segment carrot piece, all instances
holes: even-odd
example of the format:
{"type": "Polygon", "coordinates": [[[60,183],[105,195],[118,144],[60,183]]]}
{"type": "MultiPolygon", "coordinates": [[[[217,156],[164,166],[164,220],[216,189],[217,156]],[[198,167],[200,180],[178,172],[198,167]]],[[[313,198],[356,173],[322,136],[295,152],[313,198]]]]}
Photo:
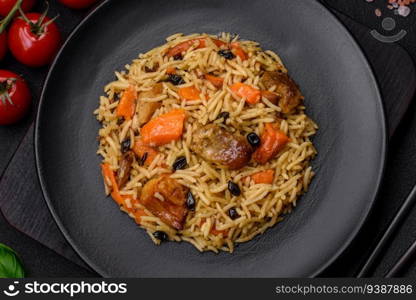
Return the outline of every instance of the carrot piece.
{"type": "Polygon", "coordinates": [[[194,86],[191,86],[187,87],[179,88],[178,93],[181,99],[184,100],[199,100],[200,98],[200,91],[194,86]]]}
{"type": "Polygon", "coordinates": [[[274,170],[271,169],[267,170],[261,171],[252,175],[251,176],[251,177],[256,184],[270,184],[273,182],[274,176],[274,170]]]}
{"type": "Polygon", "coordinates": [[[221,48],[223,46],[227,45],[227,43],[217,39],[212,39],[213,43],[218,47],[221,48]]]}
{"type": "Polygon", "coordinates": [[[134,210],[133,208],[133,215],[135,216],[135,220],[137,224],[140,224],[141,220],[141,217],[146,216],[147,216],[147,215],[144,209],[135,208],[134,210]]]}
{"type": "MultiPolygon", "coordinates": [[[[197,49],[205,48],[206,46],[206,42],[205,38],[200,38],[196,39],[193,39],[186,41],[180,43],[175,46],[168,49],[167,54],[168,57],[172,57],[180,54],[187,51],[190,48],[197,43],[199,43],[196,48],[197,49]]],[[[221,47],[226,45],[226,43],[220,40],[216,39],[212,39],[213,43],[218,47],[221,47]]]]}
{"type": "Polygon", "coordinates": [[[243,61],[248,59],[248,55],[247,54],[242,48],[238,42],[234,42],[230,44],[231,48],[231,49],[234,54],[240,57],[241,60],[243,61]]]}
{"type": "Polygon", "coordinates": [[[166,70],[166,73],[169,74],[175,74],[176,72],[176,68],[170,67],[169,66],[166,70]]]}
{"type": "Polygon", "coordinates": [[[222,87],[224,79],[223,78],[214,76],[209,74],[205,74],[205,79],[212,83],[215,87],[220,88],[222,87]]]}
{"type": "Polygon", "coordinates": [[[251,104],[255,104],[259,102],[261,98],[261,91],[258,89],[246,84],[242,83],[235,83],[229,87],[231,88],[231,89],[233,93],[242,98],[245,98],[246,102],[250,103],[251,104]]]}
{"type": "Polygon", "coordinates": [[[116,179],[114,173],[111,169],[109,164],[105,163],[101,165],[102,173],[105,180],[106,184],[111,183],[112,192],[111,193],[112,198],[120,205],[125,205],[124,198],[120,195],[119,190],[116,179]]]}
{"type": "Polygon", "coordinates": [[[218,235],[222,234],[224,238],[228,236],[228,230],[218,230],[213,227],[212,229],[211,227],[210,233],[215,234],[213,235],[218,235]]]}
{"type": "Polygon", "coordinates": [[[101,163],[101,168],[102,174],[105,180],[107,187],[109,182],[111,185],[111,189],[114,190],[118,191],[118,187],[116,179],[114,173],[111,169],[110,165],[106,163],[102,164],[101,163]]]}
{"type": "Polygon", "coordinates": [[[206,42],[204,38],[201,38],[197,39],[193,39],[186,41],[180,43],[175,46],[168,49],[167,54],[168,57],[172,57],[180,54],[187,51],[190,48],[197,43],[199,43],[196,48],[197,49],[203,48],[206,47],[206,42]]]}
{"type": "Polygon", "coordinates": [[[141,134],[143,143],[149,146],[158,146],[166,144],[174,140],[178,140],[182,136],[186,115],[185,110],[181,109],[174,109],[169,112],[151,120],[141,128],[141,134]]]}
{"type": "Polygon", "coordinates": [[[136,199],[132,199],[131,196],[123,195],[120,194],[116,179],[114,173],[111,169],[109,164],[105,163],[101,164],[102,172],[106,182],[109,181],[111,184],[112,189],[111,196],[114,201],[120,206],[129,212],[134,214],[136,223],[140,224],[141,219],[140,218],[147,215],[143,209],[139,209],[134,207],[134,203],[136,203],[139,201],[136,199]],[[132,204],[132,207],[127,207],[126,202],[129,198],[132,204]]]}
{"type": "Polygon", "coordinates": [[[141,159],[146,155],[146,156],[143,162],[145,166],[149,166],[153,161],[158,154],[158,151],[152,147],[149,146],[143,143],[142,139],[138,138],[137,137],[132,148],[134,153],[141,159]]]}
{"type": "Polygon", "coordinates": [[[116,115],[120,117],[124,117],[126,120],[130,120],[133,116],[134,115],[136,102],[137,94],[135,88],[131,86],[125,91],[124,91],[116,110],[116,115]]]}
{"type": "Polygon", "coordinates": [[[261,136],[261,143],[253,155],[253,159],[260,164],[264,164],[277,155],[285,146],[289,142],[289,138],[281,131],[280,131],[275,124],[267,123],[261,136]]]}

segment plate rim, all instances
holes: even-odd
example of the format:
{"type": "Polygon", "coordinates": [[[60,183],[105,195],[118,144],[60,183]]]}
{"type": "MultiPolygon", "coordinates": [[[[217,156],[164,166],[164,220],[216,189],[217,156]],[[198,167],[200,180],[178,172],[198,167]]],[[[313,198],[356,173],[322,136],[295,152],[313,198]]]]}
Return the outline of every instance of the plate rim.
{"type": "MultiPolygon", "coordinates": [[[[339,258],[351,244],[361,230],[368,219],[380,191],[380,187],[385,173],[388,145],[387,125],[383,98],[381,94],[378,81],[375,75],[374,69],[369,62],[368,58],[363,49],[357,40],[346,26],[331,10],[318,0],[312,2],[321,7],[321,9],[327,13],[327,17],[338,23],[345,32],[347,37],[351,40],[353,47],[357,49],[364,66],[368,69],[370,78],[373,83],[380,107],[380,118],[382,146],[380,157],[381,169],[378,171],[376,184],[373,193],[368,201],[365,211],[361,219],[339,248],[328,261],[323,264],[315,271],[305,278],[316,278],[339,258]]],[[[65,40],[50,66],[46,77],[43,83],[36,114],[34,130],[34,145],[36,172],[38,180],[40,184],[42,194],[48,208],[52,215],[54,221],[68,243],[78,256],[95,272],[101,276],[107,278],[111,277],[107,272],[103,270],[98,266],[80,250],[67,231],[55,209],[53,204],[49,196],[43,176],[40,148],[40,124],[42,117],[42,108],[45,101],[45,95],[49,85],[49,82],[56,65],[60,59],[67,46],[90,19],[94,17],[96,13],[111,2],[111,0],[104,0],[90,11],[74,28],[65,40]]]]}

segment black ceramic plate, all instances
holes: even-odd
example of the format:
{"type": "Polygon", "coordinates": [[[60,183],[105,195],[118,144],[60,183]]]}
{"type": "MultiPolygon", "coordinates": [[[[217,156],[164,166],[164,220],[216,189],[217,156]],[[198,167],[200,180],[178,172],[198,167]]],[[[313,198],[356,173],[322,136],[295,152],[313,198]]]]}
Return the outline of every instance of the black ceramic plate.
{"type": "Polygon", "coordinates": [[[342,252],[354,237],[370,210],[382,176],[386,145],[385,126],[382,105],[376,82],[367,62],[359,48],[346,30],[325,8],[315,1],[272,0],[266,1],[239,0],[231,1],[207,0],[145,1],[126,0],[106,2],[83,22],[71,36],[53,65],[44,88],[36,126],[36,150],[38,170],[45,198],[61,230],[78,253],[94,270],[105,276],[172,277],[255,277],[310,276],[318,274],[342,252]],[[159,247],[154,245],[145,232],[123,213],[112,200],[106,198],[99,167],[100,159],[96,154],[99,124],[93,115],[104,85],[114,79],[113,70],[120,70],[137,55],[163,43],[165,37],[177,32],[199,32],[218,33],[223,31],[237,33],[243,38],[260,42],[263,48],[271,49],[280,54],[294,79],[298,82],[306,98],[307,112],[321,127],[314,141],[320,154],[313,164],[317,174],[308,193],[298,202],[298,207],[283,222],[247,243],[239,245],[233,254],[200,253],[191,245],[184,243],[165,243],[159,247]]]}

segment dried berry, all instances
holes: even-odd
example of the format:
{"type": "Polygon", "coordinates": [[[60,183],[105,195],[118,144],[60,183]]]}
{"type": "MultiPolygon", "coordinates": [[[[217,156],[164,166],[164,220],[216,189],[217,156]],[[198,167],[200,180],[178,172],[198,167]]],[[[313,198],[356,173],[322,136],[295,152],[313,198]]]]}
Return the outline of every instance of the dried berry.
{"type": "Polygon", "coordinates": [[[194,197],[192,193],[190,192],[188,192],[186,201],[186,205],[188,209],[192,211],[195,210],[196,202],[194,197]]]}
{"type": "Polygon", "coordinates": [[[235,57],[235,56],[231,51],[227,49],[228,50],[220,50],[219,49],[218,54],[226,59],[234,59],[235,57]]]}
{"type": "Polygon", "coordinates": [[[173,170],[177,170],[184,169],[186,167],[187,163],[186,157],[182,156],[180,157],[178,157],[175,161],[172,166],[173,170]]]}
{"type": "Polygon", "coordinates": [[[216,119],[219,120],[219,119],[223,119],[223,123],[225,123],[227,119],[228,119],[230,115],[229,112],[224,111],[222,112],[218,115],[216,119]]]}
{"type": "Polygon", "coordinates": [[[173,74],[169,74],[168,81],[175,85],[177,85],[184,84],[185,82],[181,76],[179,75],[173,74]]]}
{"type": "Polygon", "coordinates": [[[235,183],[231,181],[229,181],[228,184],[228,189],[232,195],[237,196],[239,196],[241,193],[240,187],[235,183]]]}
{"type": "Polygon", "coordinates": [[[146,161],[148,156],[148,152],[145,152],[141,158],[140,157],[139,165],[142,166],[143,166],[146,161]]]}
{"type": "Polygon", "coordinates": [[[182,55],[180,54],[178,54],[172,57],[174,58],[172,59],[177,60],[182,60],[182,55]]]}
{"type": "Polygon", "coordinates": [[[162,242],[168,240],[168,236],[165,232],[161,231],[155,231],[153,234],[154,237],[162,242]]]}
{"type": "Polygon", "coordinates": [[[233,220],[234,220],[240,217],[240,216],[235,208],[230,208],[228,212],[229,217],[233,220]]]}
{"type": "Polygon", "coordinates": [[[126,139],[121,143],[121,151],[122,153],[126,153],[129,149],[130,151],[131,143],[130,138],[126,139]]]}
{"type": "Polygon", "coordinates": [[[256,147],[260,146],[261,141],[259,136],[256,133],[252,132],[254,133],[250,133],[247,135],[247,139],[251,146],[256,147]]]}

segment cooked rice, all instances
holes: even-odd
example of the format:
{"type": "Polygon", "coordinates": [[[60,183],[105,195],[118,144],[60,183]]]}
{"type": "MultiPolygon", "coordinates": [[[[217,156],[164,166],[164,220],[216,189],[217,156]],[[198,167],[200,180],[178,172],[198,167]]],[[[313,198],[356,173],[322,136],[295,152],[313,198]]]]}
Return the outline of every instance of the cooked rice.
{"type": "MultiPolygon", "coordinates": [[[[139,135],[137,120],[120,122],[115,112],[119,101],[115,96],[133,85],[140,91],[148,91],[158,82],[163,81],[168,67],[175,67],[186,82],[182,86],[196,86],[201,92],[201,100],[191,101],[181,101],[177,91],[177,87],[167,82],[163,82],[163,92],[159,97],[146,99],[149,102],[161,102],[162,106],[154,113],[153,118],[176,108],[184,108],[187,113],[184,133],[180,140],[158,147],[159,154],[149,167],[141,166],[138,158],[134,162],[129,179],[119,194],[132,196],[124,205],[128,208],[132,206],[131,199],[140,199],[141,189],[148,180],[162,174],[172,173],[171,165],[178,156],[186,156],[188,168],[177,171],[170,176],[190,189],[196,199],[196,210],[188,213],[183,230],[178,231],[165,224],[145,209],[147,216],[142,217],[139,225],[144,228],[155,243],[160,243],[151,233],[160,230],[166,232],[171,241],[185,241],[192,244],[200,251],[234,251],[235,244],[249,241],[280,221],[284,213],[291,212],[299,196],[306,192],[314,174],[309,161],[316,155],[316,151],[310,139],[316,132],[318,126],[305,114],[303,105],[291,114],[282,114],[280,107],[265,99],[254,105],[249,105],[234,96],[228,87],[233,83],[242,81],[262,89],[259,76],[260,68],[271,71],[278,69],[287,72],[278,55],[271,51],[263,51],[256,42],[239,40],[240,44],[248,54],[249,58],[243,62],[239,57],[233,60],[227,60],[217,55],[218,48],[213,42],[208,42],[205,48],[198,49],[190,48],[183,56],[183,60],[174,60],[163,55],[169,48],[183,41],[198,38],[218,38],[227,43],[238,38],[225,33],[218,37],[204,34],[187,35],[177,34],[167,37],[167,43],[138,56],[131,64],[126,66],[126,71],[116,72],[116,81],[109,83],[105,88],[106,96],[100,97],[100,106],[95,112],[103,127],[99,130],[99,148],[97,153],[103,157],[103,162],[109,164],[112,170],[117,171],[122,154],[120,144],[126,137],[134,141],[134,137],[139,135]],[[278,114],[280,121],[280,128],[290,139],[290,143],[273,159],[262,166],[253,162],[238,170],[230,170],[206,161],[191,151],[192,134],[199,126],[218,121],[216,116],[223,111],[231,112],[225,124],[243,135],[254,132],[260,136],[266,122],[275,122],[278,114]],[[255,184],[249,175],[272,168],[275,172],[273,184],[255,184]],[[217,89],[211,83],[201,79],[201,75],[209,72],[219,72],[224,79],[223,89],[217,89]],[[241,187],[241,196],[233,196],[226,187],[230,179],[241,187]],[[240,217],[232,221],[226,212],[231,208],[235,208],[240,217]],[[148,72],[148,66],[159,66],[156,72],[148,72]]],[[[163,201],[163,196],[159,194],[156,197],[163,201]]],[[[140,203],[134,205],[144,210],[140,203]]],[[[112,184],[106,181],[106,186],[112,184]]]]}

